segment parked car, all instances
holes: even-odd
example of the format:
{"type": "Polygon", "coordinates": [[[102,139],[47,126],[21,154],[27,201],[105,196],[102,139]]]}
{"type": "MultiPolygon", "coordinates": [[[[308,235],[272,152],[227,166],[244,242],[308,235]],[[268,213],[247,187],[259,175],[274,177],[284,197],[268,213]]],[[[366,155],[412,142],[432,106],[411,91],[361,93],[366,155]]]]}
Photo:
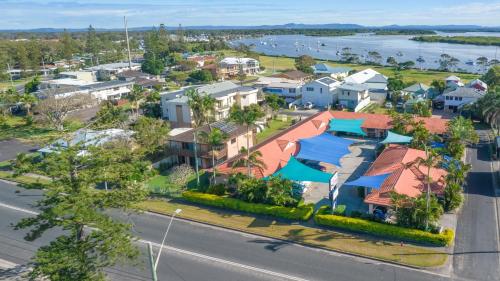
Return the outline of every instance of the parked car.
{"type": "Polygon", "coordinates": [[[386,102],[385,104],[385,108],[391,109],[392,107],[393,109],[393,104],[390,102],[386,102]]]}
{"type": "Polygon", "coordinates": [[[311,102],[306,102],[304,105],[304,109],[312,109],[314,106],[315,105],[311,102]]]}
{"type": "Polygon", "coordinates": [[[396,106],[398,108],[403,108],[404,107],[404,103],[402,102],[398,102],[396,106]]]}

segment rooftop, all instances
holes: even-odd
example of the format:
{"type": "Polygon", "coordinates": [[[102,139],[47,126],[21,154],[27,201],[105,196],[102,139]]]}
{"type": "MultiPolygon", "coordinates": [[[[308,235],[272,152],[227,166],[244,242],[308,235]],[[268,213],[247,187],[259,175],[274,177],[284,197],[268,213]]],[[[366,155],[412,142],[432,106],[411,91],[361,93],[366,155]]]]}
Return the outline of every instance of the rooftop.
{"type": "MultiPolygon", "coordinates": [[[[364,202],[387,206],[391,206],[391,195],[392,191],[412,197],[416,197],[426,191],[425,177],[426,179],[427,168],[418,164],[419,159],[426,157],[425,151],[414,149],[399,145],[390,145],[376,159],[365,174],[365,176],[375,176],[389,173],[390,174],[385,180],[379,190],[372,189],[372,192],[365,198],[364,202]]],[[[441,195],[444,191],[445,183],[444,178],[447,174],[445,170],[441,168],[430,168],[430,175],[433,180],[431,186],[431,190],[435,193],[441,195]]]]}
{"type": "Polygon", "coordinates": [[[315,73],[325,73],[332,74],[347,73],[352,70],[351,68],[343,67],[333,67],[325,63],[318,63],[312,67],[315,73]]]}
{"type": "Polygon", "coordinates": [[[245,64],[249,62],[258,62],[258,61],[252,58],[241,58],[231,57],[227,57],[220,61],[220,63],[229,64],[245,64]]]}
{"type": "Polygon", "coordinates": [[[403,89],[403,91],[410,92],[415,93],[413,92],[427,91],[431,88],[430,87],[422,83],[416,83],[412,85],[403,89]]]}
{"type": "MultiPolygon", "coordinates": [[[[248,131],[245,126],[241,126],[231,122],[221,121],[217,121],[209,125],[205,125],[199,128],[195,129],[185,130],[175,135],[170,136],[169,140],[171,141],[184,142],[189,143],[193,142],[194,136],[194,132],[210,132],[210,128],[217,128],[228,135],[230,139],[231,138],[244,134],[248,131]]],[[[199,143],[204,143],[200,140],[198,140],[199,143]]]]}
{"type": "Polygon", "coordinates": [[[297,70],[294,70],[285,72],[281,73],[278,73],[271,76],[272,77],[282,77],[287,79],[296,80],[301,80],[306,78],[311,77],[311,74],[305,73],[301,71],[297,70]]]}
{"type": "Polygon", "coordinates": [[[480,98],[484,96],[484,92],[474,89],[476,88],[459,87],[452,91],[445,93],[444,96],[464,97],[469,98],[480,98]]]}
{"type": "MultiPolygon", "coordinates": [[[[357,83],[359,84],[367,82],[370,79],[377,75],[381,75],[380,73],[372,69],[368,68],[368,69],[363,70],[353,74],[349,76],[344,79],[345,82],[353,83],[357,83]]],[[[379,79],[381,78],[376,78],[379,79]]]]}
{"type": "Polygon", "coordinates": [[[370,88],[369,87],[363,84],[349,83],[345,82],[347,83],[340,84],[339,89],[359,92],[366,91],[370,88]]]}
{"type": "Polygon", "coordinates": [[[338,81],[330,77],[324,77],[320,78],[316,80],[314,80],[322,84],[329,86],[338,82],[338,81]]]}

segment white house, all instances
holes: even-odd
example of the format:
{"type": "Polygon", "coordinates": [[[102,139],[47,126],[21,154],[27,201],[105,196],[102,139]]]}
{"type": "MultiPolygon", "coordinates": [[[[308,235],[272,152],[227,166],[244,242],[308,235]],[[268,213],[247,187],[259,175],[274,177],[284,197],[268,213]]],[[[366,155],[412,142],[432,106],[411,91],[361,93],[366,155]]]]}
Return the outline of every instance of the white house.
{"type": "Polygon", "coordinates": [[[415,99],[418,98],[427,98],[430,87],[422,83],[416,83],[403,89],[401,92],[403,96],[410,95],[412,99],[413,98],[415,99]]]}
{"type": "Polygon", "coordinates": [[[387,94],[387,85],[388,79],[387,77],[372,69],[365,69],[349,76],[344,79],[345,82],[355,84],[362,84],[367,85],[370,96],[371,101],[383,102],[386,98],[387,94]]]}
{"type": "Polygon", "coordinates": [[[310,102],[319,107],[328,107],[337,103],[337,87],[342,83],[330,77],[324,77],[316,80],[311,81],[303,85],[301,90],[302,96],[302,103],[304,104],[310,102]]]}
{"type": "Polygon", "coordinates": [[[351,68],[343,67],[333,67],[325,63],[319,63],[312,66],[310,67],[313,69],[313,73],[317,75],[328,75],[335,79],[340,80],[348,76],[350,71],[352,70],[351,68]]]}
{"type": "Polygon", "coordinates": [[[117,74],[127,70],[140,70],[141,68],[141,64],[137,63],[133,63],[133,62],[129,64],[128,62],[117,62],[119,63],[115,63],[103,64],[86,68],[86,70],[96,72],[96,76],[99,78],[104,79],[108,79],[115,78],[117,74]]]}
{"type": "Polygon", "coordinates": [[[61,78],[66,78],[84,81],[89,82],[96,82],[97,80],[94,72],[90,71],[65,71],[67,72],[62,72],[57,75],[61,78]]]}
{"type": "MultiPolygon", "coordinates": [[[[56,86],[53,85],[40,90],[36,93],[39,98],[45,98],[49,96],[53,96],[56,98],[61,98],[81,94],[88,94],[99,101],[108,100],[115,100],[127,95],[131,92],[134,82],[113,80],[105,82],[93,83],[89,84],[87,83],[72,85],[63,85],[59,84],[56,86]]],[[[56,79],[58,80],[67,80],[65,79],[75,80],[70,78],[56,79]]],[[[76,80],[81,82],[83,80],[76,80]]]]}
{"type": "MultiPolygon", "coordinates": [[[[257,103],[257,89],[252,87],[243,87],[229,81],[225,81],[195,88],[196,91],[203,95],[209,95],[216,100],[215,107],[215,121],[226,119],[229,115],[230,108],[235,104],[237,104],[242,107],[257,103]]],[[[188,98],[185,94],[186,88],[181,90],[172,92],[166,92],[161,94],[161,101],[162,115],[163,119],[168,120],[173,128],[184,127],[192,127],[193,123],[192,114],[191,110],[188,104],[188,98]]]]}
{"type": "Polygon", "coordinates": [[[338,103],[343,106],[347,108],[356,112],[360,110],[369,104],[371,99],[370,100],[369,87],[363,84],[349,83],[345,82],[338,87],[338,103]]]}
{"type": "MultiPolygon", "coordinates": [[[[56,153],[75,145],[81,145],[83,149],[92,146],[100,146],[109,142],[113,141],[124,140],[129,140],[135,132],[127,130],[119,129],[109,129],[98,131],[87,129],[80,129],[73,133],[69,140],[61,139],[56,140],[55,142],[37,151],[44,155],[56,152],[56,153]]],[[[88,152],[84,149],[79,152],[80,155],[83,155],[88,152]]]]}
{"type": "Polygon", "coordinates": [[[236,76],[242,72],[247,75],[254,75],[260,72],[260,65],[258,60],[251,58],[245,58],[227,57],[219,62],[218,67],[217,73],[221,78],[226,79],[231,78],[236,76]]]}
{"type": "Polygon", "coordinates": [[[478,89],[472,88],[460,87],[448,92],[443,94],[444,100],[444,109],[447,111],[456,112],[460,109],[465,105],[469,104],[474,103],[479,99],[484,96],[485,92],[477,90],[478,89]]]}
{"type": "Polygon", "coordinates": [[[285,99],[291,99],[292,101],[300,97],[301,93],[301,89],[305,82],[298,80],[292,80],[283,78],[275,77],[260,77],[254,84],[254,86],[262,88],[262,91],[266,93],[275,94],[285,97],[285,99]]]}
{"type": "Polygon", "coordinates": [[[451,88],[462,87],[465,85],[462,83],[460,78],[454,75],[451,75],[445,79],[445,84],[447,88],[451,88]]]}

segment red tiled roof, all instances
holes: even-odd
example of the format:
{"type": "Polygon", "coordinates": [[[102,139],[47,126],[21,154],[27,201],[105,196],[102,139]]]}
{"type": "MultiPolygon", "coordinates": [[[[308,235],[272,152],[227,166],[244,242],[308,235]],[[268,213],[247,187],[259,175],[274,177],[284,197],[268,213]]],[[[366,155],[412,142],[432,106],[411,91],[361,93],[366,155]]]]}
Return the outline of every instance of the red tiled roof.
{"type": "MultiPolygon", "coordinates": [[[[378,175],[386,173],[391,173],[383,183],[379,190],[373,189],[371,193],[365,198],[364,202],[378,205],[391,206],[391,192],[395,192],[407,195],[411,197],[416,197],[426,191],[426,187],[425,180],[427,171],[427,167],[418,165],[418,159],[426,157],[424,151],[410,148],[398,145],[391,145],[383,151],[379,157],[374,161],[369,169],[365,174],[366,176],[378,175]]],[[[434,182],[431,185],[431,191],[436,194],[443,195],[445,185],[444,178],[447,173],[443,168],[430,168],[430,175],[434,182]]]]}
{"type": "MultiPolygon", "coordinates": [[[[362,128],[369,129],[381,129],[385,130],[393,128],[391,116],[383,114],[376,114],[356,112],[336,111],[332,111],[332,117],[340,119],[364,119],[362,126],[362,128]]],[[[431,133],[438,134],[444,134],[446,131],[446,126],[448,121],[444,119],[427,117],[416,117],[414,118],[417,122],[421,120],[424,121],[425,126],[431,133]]]]}

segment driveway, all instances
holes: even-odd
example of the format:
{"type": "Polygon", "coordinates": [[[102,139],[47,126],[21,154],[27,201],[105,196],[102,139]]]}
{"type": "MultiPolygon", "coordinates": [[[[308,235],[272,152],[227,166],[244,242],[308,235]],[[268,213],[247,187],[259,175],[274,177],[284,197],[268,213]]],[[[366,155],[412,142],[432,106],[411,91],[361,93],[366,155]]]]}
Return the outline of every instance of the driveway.
{"type": "Polygon", "coordinates": [[[11,140],[6,140],[0,141],[0,162],[3,161],[9,160],[14,158],[20,153],[25,153],[37,151],[38,147],[33,145],[21,142],[19,140],[13,139],[9,139],[11,140]]]}

